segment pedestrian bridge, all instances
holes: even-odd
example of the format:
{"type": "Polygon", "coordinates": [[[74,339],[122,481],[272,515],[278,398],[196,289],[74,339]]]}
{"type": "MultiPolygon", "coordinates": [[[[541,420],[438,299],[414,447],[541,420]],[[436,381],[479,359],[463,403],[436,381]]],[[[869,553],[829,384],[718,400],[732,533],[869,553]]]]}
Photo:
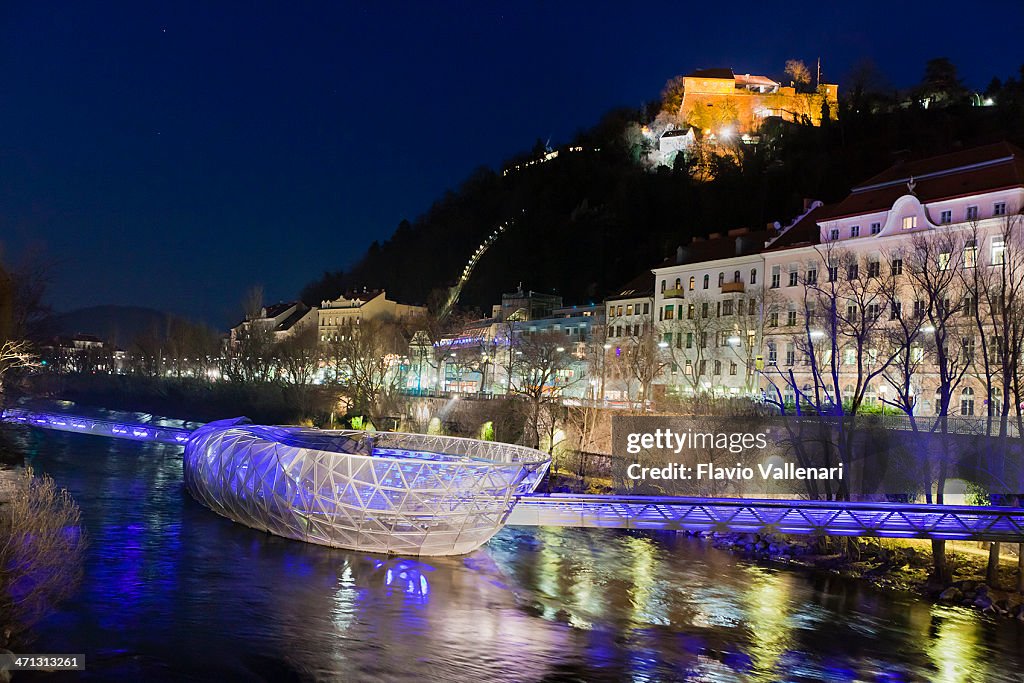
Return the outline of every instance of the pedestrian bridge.
{"type": "MultiPolygon", "coordinates": [[[[843,502],[788,499],[751,499],[590,495],[532,494],[518,497],[505,524],[523,526],[559,526],[677,531],[763,533],[1018,542],[1024,543],[1024,508],[868,502],[843,502]]],[[[47,429],[184,446],[192,434],[191,429],[153,424],[138,424],[78,416],[62,413],[7,409],[0,420],[47,429]]]]}
{"type": "Polygon", "coordinates": [[[586,495],[534,494],[520,497],[506,524],[525,526],[557,526],[710,532],[777,533],[788,534],[1024,542],[1024,508],[857,502],[835,502],[787,499],[743,499],[586,495]]]}

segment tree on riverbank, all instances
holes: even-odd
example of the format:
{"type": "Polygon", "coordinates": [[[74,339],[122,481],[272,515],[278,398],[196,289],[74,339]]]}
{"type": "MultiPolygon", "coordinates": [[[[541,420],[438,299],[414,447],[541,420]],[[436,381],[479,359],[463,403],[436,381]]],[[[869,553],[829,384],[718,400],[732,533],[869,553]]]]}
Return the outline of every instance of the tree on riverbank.
{"type": "Polygon", "coordinates": [[[27,641],[31,627],[63,600],[71,596],[76,589],[82,573],[82,561],[86,540],[80,525],[79,508],[66,490],[60,489],[48,475],[35,476],[30,467],[0,488],[0,608],[0,647],[27,641]]]}

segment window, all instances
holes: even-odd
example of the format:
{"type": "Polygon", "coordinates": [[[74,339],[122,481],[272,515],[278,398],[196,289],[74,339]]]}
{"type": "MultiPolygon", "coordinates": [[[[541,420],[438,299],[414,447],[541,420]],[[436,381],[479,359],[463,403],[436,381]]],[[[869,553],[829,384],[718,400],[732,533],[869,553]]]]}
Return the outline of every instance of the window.
{"type": "Polygon", "coordinates": [[[1006,202],[996,202],[993,207],[993,216],[1002,216],[1006,215],[1006,202]]]}
{"type": "Polygon", "coordinates": [[[779,315],[778,311],[773,310],[769,316],[769,322],[770,326],[777,327],[779,324],[779,315]]]}
{"type": "Polygon", "coordinates": [[[723,302],[720,301],[716,302],[716,317],[722,317],[722,303],[723,302]]]}
{"type": "Polygon", "coordinates": [[[666,305],[665,308],[664,320],[670,320],[674,319],[674,315],[675,307],[674,305],[666,305]]]}
{"type": "Polygon", "coordinates": [[[787,313],[787,326],[795,326],[797,323],[797,314],[796,310],[788,310],[787,313]]]}
{"type": "Polygon", "coordinates": [[[714,375],[721,375],[722,371],[722,364],[720,360],[714,360],[714,375]]]}
{"type": "Polygon", "coordinates": [[[643,308],[643,312],[645,315],[649,314],[650,310],[650,304],[648,303],[644,303],[643,308]]]}
{"type": "Polygon", "coordinates": [[[707,361],[703,359],[699,361],[698,370],[698,375],[703,376],[707,373],[707,361]]]}
{"type": "Polygon", "coordinates": [[[703,280],[703,289],[706,289],[705,290],[709,288],[709,275],[705,273],[703,280]]]}
{"type": "Polygon", "coordinates": [[[741,277],[740,272],[741,271],[738,270],[734,271],[733,282],[735,283],[739,283],[741,277]]]}
{"type": "Polygon", "coordinates": [[[777,364],[777,345],[773,342],[768,342],[767,346],[768,348],[768,357],[767,361],[769,365],[773,365],[777,364]]]}
{"type": "Polygon", "coordinates": [[[924,318],[926,311],[925,302],[921,300],[916,300],[914,303],[914,318],[924,318]]]}
{"type": "Polygon", "coordinates": [[[860,226],[858,225],[854,225],[856,226],[851,226],[850,231],[850,237],[858,237],[860,232],[860,226]]]}
{"type": "Polygon", "coordinates": [[[686,360],[685,365],[684,372],[688,375],[692,375],[693,371],[693,366],[691,360],[686,360]]]}
{"type": "Polygon", "coordinates": [[[816,305],[812,302],[808,302],[805,307],[805,314],[807,322],[809,325],[814,323],[816,316],[816,305]]]}
{"type": "Polygon", "coordinates": [[[795,364],[795,346],[791,343],[787,343],[786,348],[785,363],[787,366],[791,366],[795,364]]]}
{"type": "Polygon", "coordinates": [[[868,277],[872,278],[876,278],[880,276],[880,262],[876,261],[869,261],[868,266],[868,277]]]}
{"type": "Polygon", "coordinates": [[[939,270],[943,271],[947,270],[949,266],[950,256],[950,252],[941,252],[939,255],[938,262],[939,270]]]}
{"type": "Polygon", "coordinates": [[[682,346],[682,340],[683,336],[682,333],[677,333],[675,336],[675,345],[677,349],[681,348],[682,346]]]}
{"type": "Polygon", "coordinates": [[[733,376],[737,375],[738,367],[737,363],[733,361],[733,362],[730,363],[730,368],[729,373],[732,377],[733,376]]]}
{"type": "Polygon", "coordinates": [[[693,320],[695,316],[695,305],[691,303],[688,305],[687,312],[687,319],[693,320]]]}
{"type": "Polygon", "coordinates": [[[991,357],[993,358],[995,363],[1002,363],[1002,344],[1000,338],[997,336],[992,336],[990,340],[989,348],[991,357]]]}
{"type": "Polygon", "coordinates": [[[867,305],[866,309],[868,320],[875,320],[879,318],[881,313],[880,308],[880,304],[876,303],[871,303],[867,305]]]}
{"type": "Polygon", "coordinates": [[[696,277],[692,276],[689,279],[689,290],[692,291],[695,289],[695,278],[696,277]]]}
{"type": "Polygon", "coordinates": [[[961,342],[964,359],[965,362],[970,362],[973,360],[975,349],[975,340],[973,336],[962,338],[961,342]]]}
{"type": "Polygon", "coordinates": [[[618,305],[617,308],[617,316],[620,317],[623,315],[623,305],[618,305]]]}
{"type": "Polygon", "coordinates": [[[702,305],[702,317],[704,318],[708,318],[709,316],[709,306],[708,302],[703,302],[702,305]]]}
{"type": "Polygon", "coordinates": [[[893,276],[898,276],[902,275],[903,271],[903,262],[901,258],[894,258],[891,263],[891,271],[893,276]]]}
{"type": "Polygon", "coordinates": [[[943,210],[940,214],[940,224],[950,224],[952,221],[952,210],[943,210]]]}
{"type": "Polygon", "coordinates": [[[748,316],[755,316],[757,311],[757,304],[755,299],[751,298],[748,302],[748,316]]]}
{"type": "Polygon", "coordinates": [[[798,283],[798,272],[796,266],[791,266],[789,273],[788,287],[795,287],[798,283]]]}
{"type": "Polygon", "coordinates": [[[906,216],[902,218],[902,230],[908,230],[915,229],[917,226],[917,216],[906,216]]]}
{"type": "Polygon", "coordinates": [[[806,277],[806,285],[817,285],[817,271],[816,267],[811,267],[807,270],[806,277]]]}
{"type": "MultiPolygon", "coordinates": [[[[699,336],[700,342],[700,346],[703,350],[707,348],[707,332],[701,332],[699,336]]],[[[703,373],[703,366],[702,371],[703,373]]]]}
{"type": "Polygon", "coordinates": [[[890,320],[897,320],[902,318],[902,303],[899,301],[894,301],[891,305],[890,316],[890,320]]]}
{"type": "Polygon", "coordinates": [[[960,411],[962,416],[974,416],[974,390],[970,387],[965,387],[961,392],[960,411]]]}
{"type": "Polygon", "coordinates": [[[724,272],[720,272],[718,276],[718,286],[721,287],[724,283],[724,272]]]}
{"type": "Polygon", "coordinates": [[[851,348],[845,348],[844,351],[844,364],[849,365],[854,365],[856,362],[856,353],[855,349],[851,348]]]}
{"type": "Polygon", "coordinates": [[[970,239],[965,242],[965,245],[963,255],[963,264],[964,268],[973,268],[976,266],[977,256],[977,249],[976,240],[970,239]]]}
{"type": "Polygon", "coordinates": [[[674,289],[676,290],[680,290],[682,286],[682,282],[680,278],[676,278],[675,283],[674,289]]]}
{"type": "Polygon", "coordinates": [[[970,317],[976,314],[977,306],[975,299],[971,295],[966,295],[963,300],[961,307],[962,312],[964,317],[970,317]]]}
{"type": "Polygon", "coordinates": [[[632,304],[628,304],[627,306],[626,304],[626,315],[628,316],[632,316],[633,314],[633,306],[632,304]]]}
{"type": "Polygon", "coordinates": [[[857,279],[859,275],[859,265],[855,263],[848,266],[848,280],[852,281],[857,279]]]}
{"type": "Polygon", "coordinates": [[[873,222],[870,227],[870,231],[872,235],[878,235],[881,231],[881,222],[873,222]]]}
{"type": "Polygon", "coordinates": [[[663,294],[666,290],[666,284],[667,284],[665,280],[661,280],[660,290],[663,294]]]}
{"type": "Polygon", "coordinates": [[[755,285],[757,282],[757,270],[755,269],[751,269],[750,274],[750,279],[749,281],[751,285],[755,285]]]}
{"type": "Polygon", "coordinates": [[[838,266],[828,266],[828,282],[836,282],[838,278],[838,266]]]}
{"type": "Polygon", "coordinates": [[[771,288],[776,288],[780,287],[781,270],[780,266],[776,265],[772,267],[771,282],[771,288]]]}
{"type": "Polygon", "coordinates": [[[830,238],[829,236],[830,241],[835,241],[839,239],[839,229],[837,228],[833,228],[830,232],[830,238]]]}
{"type": "Polygon", "coordinates": [[[978,218],[978,206],[971,206],[966,208],[966,213],[965,220],[970,221],[976,221],[978,218]]]}
{"type": "Polygon", "coordinates": [[[924,354],[924,347],[919,344],[914,344],[911,348],[911,356],[912,362],[917,363],[923,362],[924,354]]]}
{"type": "Polygon", "coordinates": [[[991,261],[992,265],[1000,265],[1004,264],[1005,258],[1005,244],[1003,236],[993,236],[991,243],[991,261]]]}
{"type": "Polygon", "coordinates": [[[693,344],[694,338],[692,332],[686,332],[686,349],[693,349],[693,344]]]}
{"type": "Polygon", "coordinates": [[[858,315],[858,309],[856,304],[848,304],[847,309],[847,320],[852,321],[857,319],[858,315]]]}
{"type": "Polygon", "coordinates": [[[722,315],[727,316],[733,315],[733,310],[734,304],[733,300],[729,299],[722,303],[722,315]]]}

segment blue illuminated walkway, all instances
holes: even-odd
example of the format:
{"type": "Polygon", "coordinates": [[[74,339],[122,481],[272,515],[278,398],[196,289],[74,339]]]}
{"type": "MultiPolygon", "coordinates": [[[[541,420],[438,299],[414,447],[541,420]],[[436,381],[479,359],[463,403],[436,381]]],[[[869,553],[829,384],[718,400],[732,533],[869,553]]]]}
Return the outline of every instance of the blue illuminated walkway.
{"type": "MultiPolygon", "coordinates": [[[[1024,542],[1024,508],[857,502],[838,502],[783,499],[751,499],[534,494],[518,498],[506,524],[525,526],[557,526],[713,532],[774,533],[792,534],[1024,542]]],[[[189,429],[148,424],[135,424],[56,413],[9,409],[3,412],[2,420],[34,427],[140,441],[153,441],[173,445],[184,445],[192,434],[189,429]]]]}
{"type": "Polygon", "coordinates": [[[1024,508],[817,501],[782,499],[751,499],[535,494],[520,498],[506,524],[527,526],[558,526],[713,532],[777,533],[792,534],[1024,542],[1024,508]]]}

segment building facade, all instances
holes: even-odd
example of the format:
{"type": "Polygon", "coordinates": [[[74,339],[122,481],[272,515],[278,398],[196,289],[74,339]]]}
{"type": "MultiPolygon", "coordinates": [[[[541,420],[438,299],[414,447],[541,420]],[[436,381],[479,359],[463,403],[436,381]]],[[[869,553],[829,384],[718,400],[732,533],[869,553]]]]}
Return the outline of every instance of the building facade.
{"type": "Polygon", "coordinates": [[[385,290],[365,290],[343,294],[336,299],[323,301],[318,311],[318,328],[320,341],[336,340],[343,330],[368,319],[385,318],[400,320],[411,318],[428,313],[426,307],[398,303],[387,298],[385,290]]]}

